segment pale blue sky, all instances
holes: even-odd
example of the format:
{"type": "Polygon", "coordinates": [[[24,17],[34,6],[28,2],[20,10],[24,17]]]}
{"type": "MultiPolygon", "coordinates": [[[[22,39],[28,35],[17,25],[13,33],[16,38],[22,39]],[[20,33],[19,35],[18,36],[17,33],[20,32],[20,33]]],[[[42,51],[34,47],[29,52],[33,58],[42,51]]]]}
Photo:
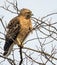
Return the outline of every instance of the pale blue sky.
{"type": "MultiPolygon", "coordinates": [[[[20,9],[23,8],[27,8],[32,10],[35,15],[39,17],[42,16],[46,15],[48,13],[52,12],[56,12],[57,10],[57,0],[18,0],[19,2],[18,1],[18,6],[20,9]]],[[[0,5],[3,5],[5,3],[3,2],[7,0],[5,0],[0,0],[0,5]]],[[[0,13],[3,14],[5,12],[1,13],[3,12],[0,10],[1,12],[0,13]]],[[[13,0],[8,0],[11,1],[13,0]]]]}
{"type": "MultiPolygon", "coordinates": [[[[57,12],[57,0],[16,0],[18,1],[18,5],[19,9],[26,8],[30,9],[30,11],[31,9],[35,17],[39,18],[40,16],[40,18],[48,14],[53,12],[57,12]]],[[[8,23],[10,19],[11,19],[17,15],[4,11],[6,10],[4,10],[0,9],[0,17],[3,16],[4,16],[4,20],[8,23]]],[[[5,4],[3,3],[7,1],[6,0],[0,0],[0,6],[5,4]]],[[[57,16],[56,16],[52,18],[56,18],[54,20],[56,19],[57,22],[57,16]]],[[[8,1],[12,1],[14,0],[10,0],[8,1]]],[[[30,46],[33,44],[29,45],[30,46]]],[[[47,49],[49,50],[48,47],[47,49]]],[[[1,30],[1,26],[0,28],[1,30]]],[[[49,65],[48,63],[47,65],[49,65]]],[[[52,65],[51,63],[50,65],[52,65]]],[[[8,65],[8,64],[7,63],[7,65],[8,65]]]]}

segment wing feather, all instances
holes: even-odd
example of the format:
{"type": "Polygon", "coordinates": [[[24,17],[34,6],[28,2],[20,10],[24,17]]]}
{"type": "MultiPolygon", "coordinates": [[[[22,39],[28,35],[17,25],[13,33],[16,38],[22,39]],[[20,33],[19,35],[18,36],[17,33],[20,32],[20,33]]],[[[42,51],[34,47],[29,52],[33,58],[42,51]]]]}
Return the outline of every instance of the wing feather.
{"type": "Polygon", "coordinates": [[[4,55],[6,55],[7,54],[10,47],[13,43],[14,41],[11,39],[14,39],[15,40],[18,34],[19,34],[20,26],[19,20],[16,18],[18,17],[14,18],[15,19],[11,20],[7,27],[8,29],[8,30],[6,34],[5,39],[4,52],[5,50],[4,55]]]}

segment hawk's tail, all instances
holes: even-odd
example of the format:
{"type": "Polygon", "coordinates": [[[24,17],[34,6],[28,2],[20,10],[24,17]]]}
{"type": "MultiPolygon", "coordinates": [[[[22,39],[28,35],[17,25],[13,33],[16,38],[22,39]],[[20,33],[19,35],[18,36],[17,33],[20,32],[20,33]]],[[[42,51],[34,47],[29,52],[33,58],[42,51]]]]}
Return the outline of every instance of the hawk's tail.
{"type": "Polygon", "coordinates": [[[5,57],[9,57],[7,56],[11,53],[14,43],[13,43],[10,45],[9,46],[7,45],[9,44],[5,44],[4,48],[4,51],[3,56],[5,57]],[[8,46],[7,48],[6,46],[8,46]],[[5,50],[5,46],[6,48],[5,50]]]}

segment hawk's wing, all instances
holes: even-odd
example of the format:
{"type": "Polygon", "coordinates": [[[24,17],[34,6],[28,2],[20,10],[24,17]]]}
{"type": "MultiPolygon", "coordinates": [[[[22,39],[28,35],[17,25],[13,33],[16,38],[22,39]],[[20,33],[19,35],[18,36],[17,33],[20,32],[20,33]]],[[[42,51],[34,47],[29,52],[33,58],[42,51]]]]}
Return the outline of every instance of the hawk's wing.
{"type": "Polygon", "coordinates": [[[13,43],[14,41],[12,40],[15,40],[19,32],[20,28],[20,24],[18,18],[17,20],[17,16],[16,18],[12,19],[8,25],[7,27],[8,29],[7,33],[5,37],[5,41],[4,50],[5,51],[3,55],[6,55],[8,52],[10,47],[13,43]]]}

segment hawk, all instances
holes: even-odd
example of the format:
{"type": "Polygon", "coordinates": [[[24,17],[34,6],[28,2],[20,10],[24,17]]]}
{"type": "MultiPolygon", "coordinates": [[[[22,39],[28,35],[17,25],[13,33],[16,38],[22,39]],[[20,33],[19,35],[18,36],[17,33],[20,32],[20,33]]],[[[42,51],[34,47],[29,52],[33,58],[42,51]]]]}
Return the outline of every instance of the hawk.
{"type": "Polygon", "coordinates": [[[7,32],[5,36],[5,40],[4,51],[3,55],[6,57],[10,54],[12,49],[14,45],[15,44],[16,44],[20,47],[24,46],[23,45],[24,40],[25,40],[29,33],[32,29],[32,24],[31,19],[32,13],[29,9],[23,8],[22,10],[21,8],[19,15],[13,18],[9,23],[7,27],[8,31],[7,29],[7,32]]]}

